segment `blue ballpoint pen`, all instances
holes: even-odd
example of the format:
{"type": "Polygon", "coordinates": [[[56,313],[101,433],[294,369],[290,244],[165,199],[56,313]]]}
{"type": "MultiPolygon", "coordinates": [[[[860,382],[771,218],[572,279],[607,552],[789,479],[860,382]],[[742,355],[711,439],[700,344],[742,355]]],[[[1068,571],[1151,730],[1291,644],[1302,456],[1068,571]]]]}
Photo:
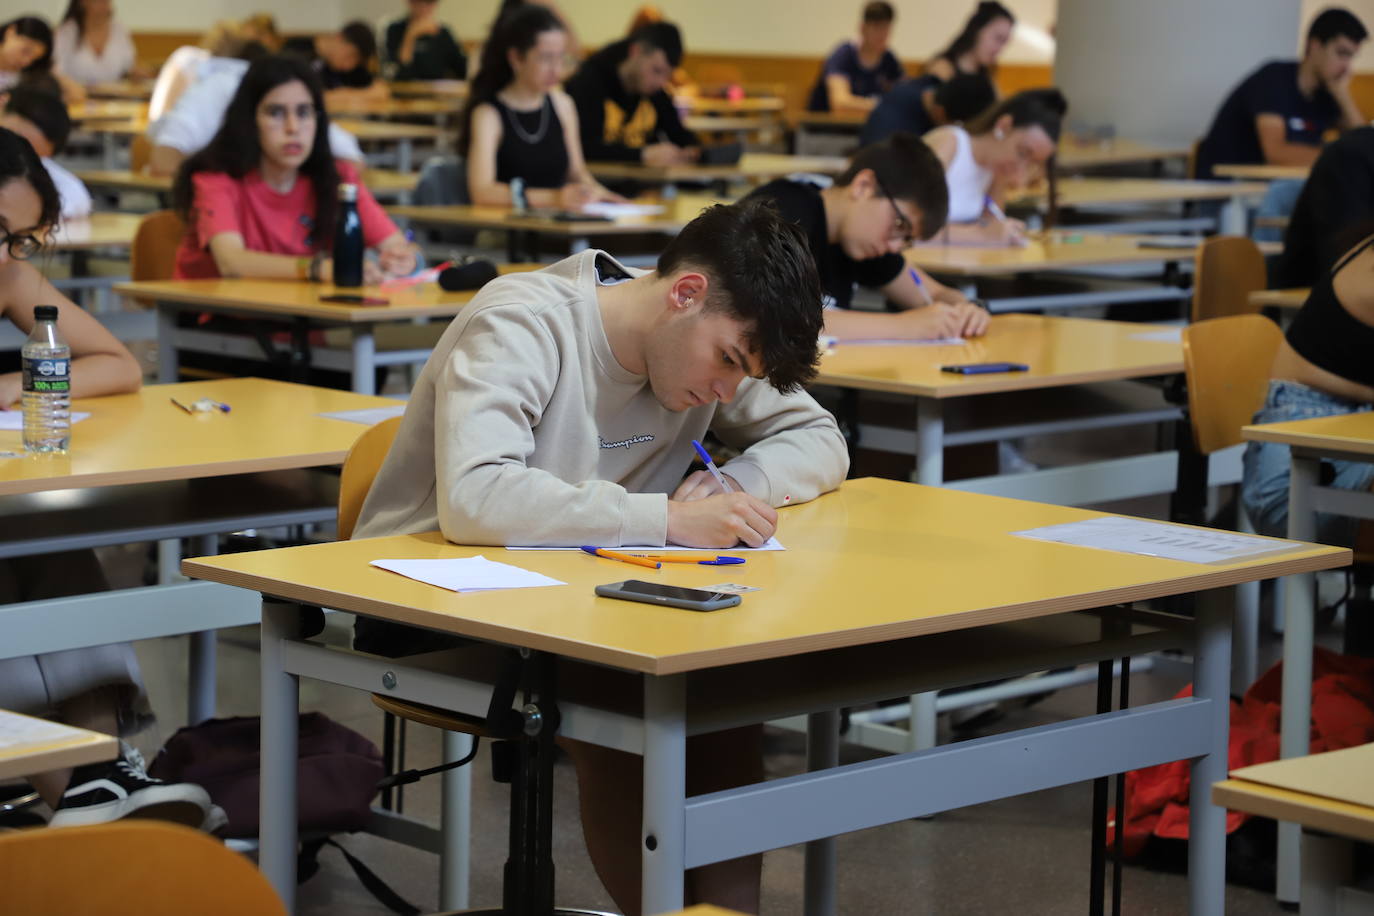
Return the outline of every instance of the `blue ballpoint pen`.
{"type": "Polygon", "coordinates": [[[926,305],[928,306],[933,304],[933,300],[925,286],[924,282],[919,273],[914,267],[908,267],[908,272],[915,283],[926,305]]]}
{"type": "Polygon", "coordinates": [[[698,440],[692,440],[692,444],[698,455],[706,466],[707,470],[711,473],[725,493],[730,493],[734,491],[708,453],[698,440]]]}

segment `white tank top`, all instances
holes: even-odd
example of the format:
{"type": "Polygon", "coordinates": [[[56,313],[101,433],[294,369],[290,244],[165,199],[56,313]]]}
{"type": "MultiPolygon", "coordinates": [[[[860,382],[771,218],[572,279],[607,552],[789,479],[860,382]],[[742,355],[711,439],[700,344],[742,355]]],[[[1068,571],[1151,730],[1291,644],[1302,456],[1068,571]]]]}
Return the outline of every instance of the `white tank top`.
{"type": "Polygon", "coordinates": [[[992,173],[978,164],[973,156],[970,136],[963,127],[950,126],[956,140],[955,154],[946,169],[946,178],[949,196],[949,218],[950,223],[969,222],[979,219],[984,209],[984,201],[992,182],[992,173]]]}

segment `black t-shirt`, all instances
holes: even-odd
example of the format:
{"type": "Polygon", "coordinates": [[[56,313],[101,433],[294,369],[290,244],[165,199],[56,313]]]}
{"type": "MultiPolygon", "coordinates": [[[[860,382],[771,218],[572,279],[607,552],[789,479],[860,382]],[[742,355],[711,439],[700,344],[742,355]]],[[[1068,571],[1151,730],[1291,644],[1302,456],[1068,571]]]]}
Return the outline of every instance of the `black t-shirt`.
{"type": "Polygon", "coordinates": [[[307,61],[320,79],[324,90],[330,90],[340,88],[367,88],[371,86],[374,78],[372,73],[364,65],[360,65],[349,71],[338,71],[329,68],[324,60],[316,52],[312,37],[296,37],[287,40],[283,45],[282,52],[295,55],[307,61]]]}
{"type": "Polygon", "coordinates": [[[928,74],[900,82],[884,95],[871,113],[860,134],[860,147],[878,142],[899,131],[908,131],[920,136],[937,127],[930,117],[923,100],[925,91],[934,89],[942,83],[937,77],[928,74]]]}
{"type": "Polygon", "coordinates": [[[1361,127],[1349,131],[1327,146],[1315,162],[1292,212],[1286,232],[1283,252],[1276,269],[1275,282],[1281,288],[1314,286],[1319,278],[1329,272],[1341,255],[1374,226],[1374,127],[1361,127]]]}
{"type": "Polygon", "coordinates": [[[1256,117],[1265,114],[1274,114],[1284,118],[1287,142],[1320,147],[1323,133],[1338,123],[1341,112],[1338,103],[1324,86],[1320,86],[1311,97],[1304,96],[1298,86],[1298,62],[1273,61],[1259,68],[1234,89],[1223,103],[1198,151],[1197,172],[1199,178],[1211,178],[1213,166],[1221,164],[1262,164],[1264,159],[1256,126],[1256,117]]]}
{"type": "Polygon", "coordinates": [[[827,77],[834,75],[845,76],[849,82],[852,94],[859,97],[870,97],[882,95],[904,76],[905,71],[891,50],[885,50],[878,62],[872,69],[865,67],[861,59],[858,46],[852,42],[845,42],[838,46],[826,60],[809,97],[808,111],[826,112],[831,110],[828,88],[826,84],[827,77]]]}
{"type": "Polygon", "coordinates": [[[817,266],[826,306],[850,308],[855,283],[872,288],[881,288],[897,278],[906,267],[903,257],[897,254],[889,254],[876,258],[859,261],[850,258],[839,244],[829,243],[821,187],[811,181],[795,177],[775,180],[751,192],[746,199],[768,199],[775,203],[783,217],[798,224],[807,236],[810,250],[817,266]]]}
{"type": "Polygon", "coordinates": [[[641,161],[643,147],[665,140],[682,147],[700,146],[700,139],[683,125],[671,97],[662,89],[649,96],[628,93],[619,76],[618,69],[629,53],[630,41],[622,40],[605,47],[587,58],[564,86],[577,107],[583,151],[586,161],[641,161]]]}
{"type": "Polygon", "coordinates": [[[386,30],[384,45],[386,60],[394,70],[390,78],[400,81],[422,81],[446,79],[464,79],[467,75],[467,58],[461,46],[447,27],[441,27],[436,33],[418,37],[414,42],[412,59],[409,64],[402,63],[399,58],[400,51],[409,22],[407,17],[391,23],[386,30]]]}

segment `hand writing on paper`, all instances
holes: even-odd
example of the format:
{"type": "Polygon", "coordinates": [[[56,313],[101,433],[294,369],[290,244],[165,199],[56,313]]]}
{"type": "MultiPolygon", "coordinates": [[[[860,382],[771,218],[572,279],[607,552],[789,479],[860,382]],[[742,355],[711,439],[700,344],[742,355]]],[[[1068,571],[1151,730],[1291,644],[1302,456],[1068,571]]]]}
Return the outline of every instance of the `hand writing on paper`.
{"type": "MultiPolygon", "coordinates": [[[[691,501],[703,499],[722,492],[718,483],[709,471],[701,470],[689,475],[679,486],[669,499],[679,501],[691,501]]],[[[727,474],[722,474],[736,492],[740,492],[744,489],[734,478],[727,474]]]]}
{"type": "Polygon", "coordinates": [[[729,494],[718,494],[688,502],[669,500],[668,505],[667,539],[670,544],[702,548],[731,548],[741,542],[748,547],[760,547],[776,532],[777,512],[764,502],[746,493],[738,492],[729,494]]]}

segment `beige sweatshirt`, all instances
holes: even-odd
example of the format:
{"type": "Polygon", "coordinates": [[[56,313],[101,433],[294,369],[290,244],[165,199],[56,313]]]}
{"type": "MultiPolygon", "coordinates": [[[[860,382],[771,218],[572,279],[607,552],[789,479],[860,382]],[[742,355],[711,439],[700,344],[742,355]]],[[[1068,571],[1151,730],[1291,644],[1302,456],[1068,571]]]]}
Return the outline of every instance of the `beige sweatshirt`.
{"type": "Polygon", "coordinates": [[[454,543],[486,545],[574,546],[665,545],[668,495],[679,485],[694,457],[691,441],[711,430],[725,443],[745,451],[722,468],[750,493],[774,505],[803,502],[839,486],[848,469],[847,447],[833,417],[804,392],[784,396],[763,381],[745,378],[731,404],[709,404],[679,412],[665,410],[654,397],[647,377],[629,372],[616,361],[602,325],[595,289],[603,276],[614,280],[634,275],[601,251],[588,250],[540,271],[506,276],[490,282],[454,320],[432,352],[415,386],[395,442],[363,506],[355,538],[440,530],[454,543]]]}

